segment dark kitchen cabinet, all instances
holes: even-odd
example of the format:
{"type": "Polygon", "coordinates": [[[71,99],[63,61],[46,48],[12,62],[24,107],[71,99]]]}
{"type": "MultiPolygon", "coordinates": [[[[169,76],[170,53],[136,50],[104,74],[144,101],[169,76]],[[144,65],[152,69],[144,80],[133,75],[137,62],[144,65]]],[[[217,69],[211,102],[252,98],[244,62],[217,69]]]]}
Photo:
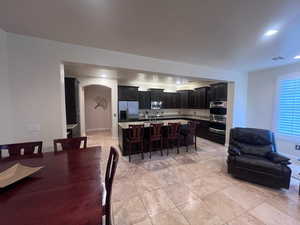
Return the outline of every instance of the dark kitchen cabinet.
{"type": "Polygon", "coordinates": [[[163,89],[149,89],[151,98],[151,101],[163,101],[163,89]]]}
{"type": "Polygon", "coordinates": [[[183,91],[178,91],[178,92],[180,95],[180,100],[181,108],[193,108],[194,106],[194,95],[192,90],[181,90],[183,91]]]}
{"type": "Polygon", "coordinates": [[[139,109],[149,109],[151,108],[151,104],[150,93],[149,91],[139,91],[138,93],[139,109]]]}
{"type": "Polygon", "coordinates": [[[163,95],[163,108],[167,109],[171,109],[180,108],[179,95],[178,93],[166,92],[164,92],[163,95]]]}
{"type": "Polygon", "coordinates": [[[213,101],[227,101],[227,87],[228,87],[227,83],[216,83],[218,84],[214,84],[210,85],[210,100],[213,101]]]}
{"type": "Polygon", "coordinates": [[[79,107],[80,109],[79,100],[79,82],[76,78],[66,77],[65,80],[65,96],[66,112],[66,116],[67,124],[78,124],[80,121],[80,113],[79,107]]]}
{"type": "Polygon", "coordinates": [[[209,128],[210,124],[209,121],[202,120],[198,120],[197,123],[196,132],[196,136],[207,139],[209,138],[209,128]]]}
{"type": "Polygon", "coordinates": [[[205,109],[209,108],[209,104],[208,93],[209,87],[203,87],[195,89],[194,94],[194,108],[201,109],[205,109]]]}
{"type": "Polygon", "coordinates": [[[121,101],[138,101],[138,87],[130,86],[118,86],[118,100],[121,101]]]}

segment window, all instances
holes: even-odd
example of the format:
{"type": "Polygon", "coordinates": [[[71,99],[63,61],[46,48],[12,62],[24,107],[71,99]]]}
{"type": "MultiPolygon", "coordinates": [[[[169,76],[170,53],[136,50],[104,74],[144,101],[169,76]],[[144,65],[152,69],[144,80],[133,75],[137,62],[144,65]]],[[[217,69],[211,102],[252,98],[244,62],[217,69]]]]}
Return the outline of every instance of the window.
{"type": "Polygon", "coordinates": [[[300,76],[297,77],[296,76],[278,80],[278,90],[279,98],[277,124],[277,131],[279,135],[294,137],[300,138],[300,76]]]}

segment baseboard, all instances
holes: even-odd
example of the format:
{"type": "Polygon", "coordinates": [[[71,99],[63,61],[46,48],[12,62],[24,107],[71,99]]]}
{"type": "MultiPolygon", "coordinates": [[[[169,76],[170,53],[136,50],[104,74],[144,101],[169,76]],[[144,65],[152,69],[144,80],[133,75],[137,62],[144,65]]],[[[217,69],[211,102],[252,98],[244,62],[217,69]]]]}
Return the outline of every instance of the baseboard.
{"type": "Polygon", "coordinates": [[[108,131],[112,129],[110,128],[94,128],[92,129],[87,129],[86,132],[99,131],[108,131]]]}

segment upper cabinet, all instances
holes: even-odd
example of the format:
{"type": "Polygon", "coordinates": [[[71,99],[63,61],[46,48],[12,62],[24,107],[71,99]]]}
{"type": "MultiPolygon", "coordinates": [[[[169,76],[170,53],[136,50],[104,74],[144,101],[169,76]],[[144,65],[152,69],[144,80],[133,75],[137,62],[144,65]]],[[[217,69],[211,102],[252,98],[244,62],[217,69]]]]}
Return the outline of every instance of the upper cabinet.
{"type": "Polygon", "coordinates": [[[66,112],[66,116],[67,124],[78,124],[80,120],[79,107],[80,109],[79,102],[79,82],[76,78],[66,77],[65,80],[65,96],[66,112]]]}
{"type": "Polygon", "coordinates": [[[209,107],[209,102],[208,93],[210,88],[208,87],[203,87],[195,89],[194,94],[194,108],[201,109],[208,109],[209,107]]]}
{"type": "Polygon", "coordinates": [[[227,101],[227,83],[216,83],[218,84],[214,84],[210,85],[210,101],[227,101]]]}
{"type": "Polygon", "coordinates": [[[151,99],[150,92],[148,91],[139,91],[138,94],[139,108],[142,109],[150,109],[151,107],[151,99]]]}
{"type": "Polygon", "coordinates": [[[163,89],[149,89],[151,98],[151,101],[163,101],[163,89]]]}
{"type": "Polygon", "coordinates": [[[180,94],[175,92],[164,92],[163,95],[163,108],[168,109],[180,108],[180,94]]]}
{"type": "Polygon", "coordinates": [[[118,100],[121,101],[138,101],[138,87],[130,86],[118,86],[118,100]]]}
{"type": "Polygon", "coordinates": [[[177,92],[180,94],[180,104],[181,108],[194,108],[194,96],[193,92],[195,91],[189,90],[182,90],[177,92]]]}

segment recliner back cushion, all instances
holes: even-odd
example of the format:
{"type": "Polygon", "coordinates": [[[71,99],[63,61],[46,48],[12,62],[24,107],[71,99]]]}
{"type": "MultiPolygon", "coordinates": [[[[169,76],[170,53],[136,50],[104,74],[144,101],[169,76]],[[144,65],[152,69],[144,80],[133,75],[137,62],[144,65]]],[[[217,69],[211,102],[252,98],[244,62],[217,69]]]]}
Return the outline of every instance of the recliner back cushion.
{"type": "Polygon", "coordinates": [[[275,150],[274,144],[273,141],[273,133],[267,130],[251,128],[234,128],[231,130],[230,139],[230,145],[232,145],[236,147],[244,154],[254,155],[264,157],[270,152],[274,152],[275,150]]]}
{"type": "Polygon", "coordinates": [[[273,141],[272,132],[268,131],[269,130],[250,128],[235,128],[231,130],[231,137],[236,141],[247,144],[254,145],[268,145],[273,144],[273,141]]]}
{"type": "Polygon", "coordinates": [[[257,156],[266,157],[266,156],[269,152],[273,152],[274,150],[273,145],[251,145],[243,143],[238,142],[234,142],[234,144],[232,144],[238,148],[239,148],[240,152],[244,154],[254,155],[257,156]]]}

